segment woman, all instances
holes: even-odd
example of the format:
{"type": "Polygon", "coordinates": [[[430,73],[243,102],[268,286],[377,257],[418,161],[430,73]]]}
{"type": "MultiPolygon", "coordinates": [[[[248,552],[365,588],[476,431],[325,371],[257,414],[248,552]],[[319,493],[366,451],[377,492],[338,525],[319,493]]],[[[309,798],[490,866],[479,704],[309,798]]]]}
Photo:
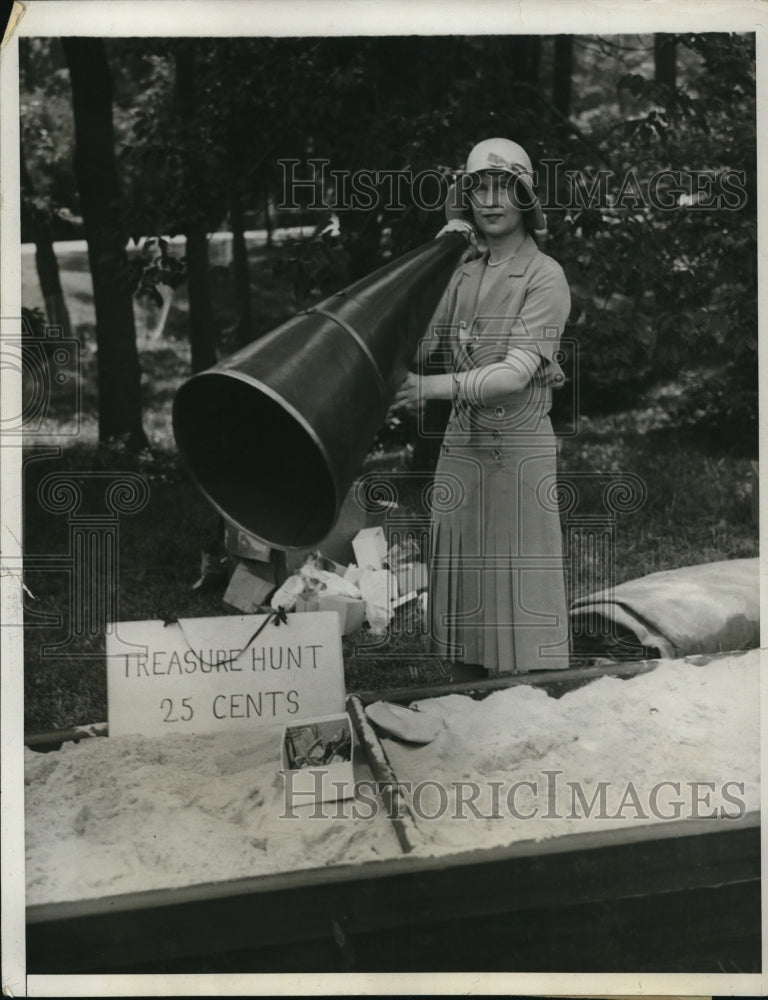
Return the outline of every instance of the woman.
{"type": "MultiPolygon", "coordinates": [[[[552,387],[564,381],[556,356],[560,335],[571,308],[568,286],[560,265],[539,250],[530,232],[544,229],[544,217],[531,185],[532,163],[520,145],[498,137],[477,144],[467,160],[464,182],[474,223],[488,248],[480,257],[458,266],[440,303],[421,351],[444,350],[452,370],[444,374],[409,374],[396,397],[401,404],[433,399],[453,400],[453,410],[445,432],[433,496],[429,600],[433,648],[454,663],[454,680],[478,675],[469,665],[480,665],[489,675],[568,667],[568,619],[562,559],[561,531],[556,498],[556,445],[549,417],[552,387]]],[[[468,223],[452,222],[450,230],[468,223]]]]}

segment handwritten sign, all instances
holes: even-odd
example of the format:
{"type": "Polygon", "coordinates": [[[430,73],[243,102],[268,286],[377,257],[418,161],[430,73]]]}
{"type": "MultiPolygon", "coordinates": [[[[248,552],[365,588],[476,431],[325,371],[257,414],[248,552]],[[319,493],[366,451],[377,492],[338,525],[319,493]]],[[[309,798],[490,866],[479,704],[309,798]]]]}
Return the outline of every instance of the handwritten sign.
{"type": "Polygon", "coordinates": [[[249,645],[249,641],[267,616],[252,615],[189,619],[166,625],[161,621],[121,622],[107,628],[107,683],[109,736],[133,734],[156,736],[171,733],[199,734],[285,723],[308,716],[328,715],[344,711],[345,694],[339,618],[336,612],[289,614],[286,623],[269,622],[249,645]]]}

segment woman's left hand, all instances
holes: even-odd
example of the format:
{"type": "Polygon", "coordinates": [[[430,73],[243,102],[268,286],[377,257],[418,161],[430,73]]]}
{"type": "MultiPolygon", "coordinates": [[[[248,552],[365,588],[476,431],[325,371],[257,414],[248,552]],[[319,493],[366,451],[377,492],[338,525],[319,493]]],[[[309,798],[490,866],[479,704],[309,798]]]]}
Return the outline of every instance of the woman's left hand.
{"type": "Polygon", "coordinates": [[[394,401],[395,405],[402,406],[413,406],[422,402],[423,394],[420,376],[412,372],[408,372],[403,382],[397,391],[394,401]]]}
{"type": "Polygon", "coordinates": [[[485,248],[480,246],[478,242],[478,234],[474,227],[468,220],[456,218],[451,218],[445,226],[437,233],[436,238],[452,232],[459,232],[467,239],[468,245],[461,257],[459,263],[466,263],[478,258],[485,252],[485,248]]]}

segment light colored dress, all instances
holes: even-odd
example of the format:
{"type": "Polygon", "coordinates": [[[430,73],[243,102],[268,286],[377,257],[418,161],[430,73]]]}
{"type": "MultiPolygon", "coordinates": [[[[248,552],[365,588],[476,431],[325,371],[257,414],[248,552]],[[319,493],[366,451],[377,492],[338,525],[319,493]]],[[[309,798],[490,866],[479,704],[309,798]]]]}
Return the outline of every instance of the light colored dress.
{"type": "Polygon", "coordinates": [[[549,415],[553,385],[564,381],[557,357],[561,334],[570,310],[570,294],[563,269],[528,237],[512,261],[490,269],[486,257],[461,265],[454,274],[431,323],[455,373],[505,360],[513,347],[529,351],[540,364],[526,388],[486,407],[456,401],[444,435],[432,493],[432,522],[429,601],[433,651],[448,659],[483,665],[492,674],[558,669],[568,667],[568,614],[563,567],[561,530],[556,493],[556,446],[549,415]]]}

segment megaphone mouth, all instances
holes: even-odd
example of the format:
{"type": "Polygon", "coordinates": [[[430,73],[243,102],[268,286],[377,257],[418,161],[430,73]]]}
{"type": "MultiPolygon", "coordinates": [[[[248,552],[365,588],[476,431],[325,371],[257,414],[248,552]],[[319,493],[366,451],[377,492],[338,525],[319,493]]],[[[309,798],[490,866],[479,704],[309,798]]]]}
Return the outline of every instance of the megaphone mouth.
{"type": "Polygon", "coordinates": [[[449,232],[398,258],[249,344],[213,368],[193,376],[177,390],[173,411],[174,435],[186,467],[205,496],[231,522],[277,550],[318,548],[334,527],[351,484],[363,464],[397,388],[406,373],[447,282],[466,246],[465,237],[449,232]]]}
{"type": "Polygon", "coordinates": [[[304,548],[315,544],[332,529],[341,503],[331,472],[331,461],[321,441],[303,416],[271,388],[250,375],[233,370],[211,370],[195,376],[180,387],[174,402],[174,432],[180,452],[191,475],[211,503],[232,523],[276,549],[304,548]]]}

